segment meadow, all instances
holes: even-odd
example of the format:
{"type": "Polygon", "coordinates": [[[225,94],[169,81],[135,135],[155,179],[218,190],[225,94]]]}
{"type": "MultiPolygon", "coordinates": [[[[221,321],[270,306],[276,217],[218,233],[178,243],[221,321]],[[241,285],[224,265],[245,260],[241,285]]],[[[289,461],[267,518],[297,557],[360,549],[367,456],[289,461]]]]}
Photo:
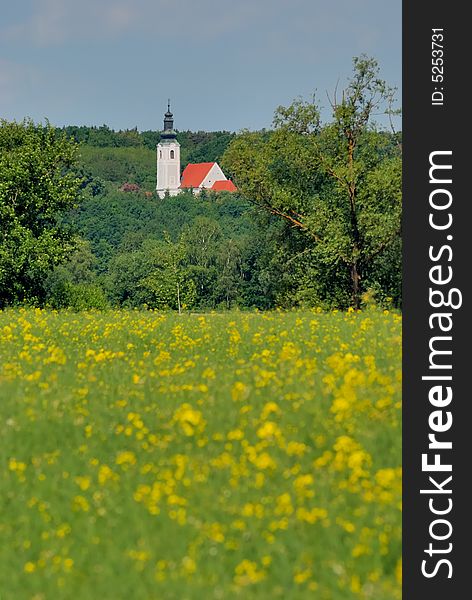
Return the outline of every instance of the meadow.
{"type": "Polygon", "coordinates": [[[123,310],[79,313],[23,309],[0,311],[1,500],[0,521],[0,600],[192,600],[231,599],[400,600],[401,590],[401,316],[392,312],[234,312],[196,315],[123,310]]]}

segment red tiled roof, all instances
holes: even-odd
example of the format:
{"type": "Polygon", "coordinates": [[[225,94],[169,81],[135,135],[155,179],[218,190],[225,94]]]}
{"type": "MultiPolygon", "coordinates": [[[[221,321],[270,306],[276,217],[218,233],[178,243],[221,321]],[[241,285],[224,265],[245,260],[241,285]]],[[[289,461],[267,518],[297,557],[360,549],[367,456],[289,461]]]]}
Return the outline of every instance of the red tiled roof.
{"type": "Polygon", "coordinates": [[[183,188],[198,188],[201,184],[205,178],[208,173],[215,163],[213,162],[206,163],[188,164],[184,171],[182,175],[180,187],[183,188]]]}
{"type": "Polygon", "coordinates": [[[233,192],[237,190],[236,186],[234,184],[231,180],[222,180],[218,181],[215,181],[211,189],[217,191],[228,191],[233,192]]]}

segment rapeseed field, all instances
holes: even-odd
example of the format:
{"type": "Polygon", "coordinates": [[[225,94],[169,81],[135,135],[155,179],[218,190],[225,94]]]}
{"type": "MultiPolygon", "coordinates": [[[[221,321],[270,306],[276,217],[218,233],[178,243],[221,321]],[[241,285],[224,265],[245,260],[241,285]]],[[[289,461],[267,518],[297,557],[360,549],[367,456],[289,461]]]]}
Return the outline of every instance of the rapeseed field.
{"type": "Polygon", "coordinates": [[[397,313],[368,311],[322,313],[318,311],[184,315],[154,312],[122,311],[73,313],[23,309],[0,312],[1,489],[0,534],[0,600],[189,600],[236,599],[395,600],[401,597],[401,319],[397,313]]]}

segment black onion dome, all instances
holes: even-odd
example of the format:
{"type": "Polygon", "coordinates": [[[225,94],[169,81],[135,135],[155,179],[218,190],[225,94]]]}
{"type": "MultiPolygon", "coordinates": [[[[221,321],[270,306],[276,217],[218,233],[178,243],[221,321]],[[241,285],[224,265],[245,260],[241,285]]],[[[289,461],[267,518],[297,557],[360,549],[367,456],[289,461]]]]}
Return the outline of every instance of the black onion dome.
{"type": "Polygon", "coordinates": [[[161,134],[161,140],[170,140],[176,138],[176,134],[174,130],[174,125],[173,114],[170,109],[170,98],[168,101],[168,109],[164,116],[164,128],[161,134]]]}

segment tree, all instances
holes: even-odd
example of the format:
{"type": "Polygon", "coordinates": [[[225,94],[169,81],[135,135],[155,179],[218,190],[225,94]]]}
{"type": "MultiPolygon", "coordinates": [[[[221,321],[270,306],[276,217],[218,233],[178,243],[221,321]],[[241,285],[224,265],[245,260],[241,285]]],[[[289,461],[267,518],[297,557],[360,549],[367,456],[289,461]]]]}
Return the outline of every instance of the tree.
{"type": "Polygon", "coordinates": [[[221,227],[217,220],[204,216],[197,216],[194,221],[183,229],[182,239],[186,246],[189,263],[207,268],[215,264],[217,248],[222,236],[222,232],[221,227]]]}
{"type": "Polygon", "coordinates": [[[186,252],[185,244],[180,239],[176,244],[172,241],[167,233],[164,241],[156,244],[153,257],[155,268],[148,276],[141,280],[140,285],[154,296],[152,303],[155,307],[177,309],[180,315],[183,308],[193,305],[196,295],[195,285],[185,264],[186,252]]]}
{"type": "Polygon", "coordinates": [[[216,288],[216,296],[220,301],[223,300],[226,308],[230,309],[232,304],[238,297],[240,290],[240,285],[242,278],[242,254],[240,244],[236,241],[232,239],[226,239],[220,246],[218,258],[218,276],[216,288]]]}
{"type": "Polygon", "coordinates": [[[65,308],[71,308],[75,310],[100,309],[107,308],[109,304],[104,291],[99,284],[96,270],[97,259],[92,252],[91,243],[78,237],[73,251],[66,262],[54,268],[44,282],[45,296],[45,305],[56,309],[65,308]]]}
{"type": "Polygon", "coordinates": [[[71,230],[61,220],[62,215],[77,203],[82,180],[75,169],[77,153],[77,146],[63,135],[58,135],[50,125],[37,125],[28,120],[18,123],[1,120],[0,128],[0,307],[19,301],[37,302],[43,300],[44,292],[42,282],[53,267],[62,262],[73,248],[73,238],[71,230]]]}
{"type": "MultiPolygon", "coordinates": [[[[379,76],[379,68],[376,60],[363,56],[353,60],[353,74],[342,93],[335,92],[331,100],[332,120],[323,126],[315,100],[308,102],[298,99],[289,107],[278,107],[274,117],[274,130],[268,135],[245,132],[233,141],[224,156],[223,165],[234,177],[239,190],[259,208],[285,221],[305,237],[305,247],[299,251],[306,257],[310,256],[313,276],[324,282],[324,295],[328,294],[328,287],[338,286],[345,289],[347,302],[358,309],[367,283],[375,280],[376,263],[395,249],[397,258],[399,250],[401,212],[401,160],[398,135],[381,130],[372,123],[373,116],[380,111],[391,115],[394,92],[379,76]]],[[[398,268],[398,259],[393,264],[398,268]]]]}
{"type": "Polygon", "coordinates": [[[214,293],[218,276],[218,272],[216,267],[219,247],[223,236],[222,228],[216,219],[205,216],[197,216],[193,221],[184,227],[180,238],[185,247],[185,261],[187,268],[187,275],[194,281],[196,293],[196,305],[200,308],[206,308],[214,305],[214,293]]]}

